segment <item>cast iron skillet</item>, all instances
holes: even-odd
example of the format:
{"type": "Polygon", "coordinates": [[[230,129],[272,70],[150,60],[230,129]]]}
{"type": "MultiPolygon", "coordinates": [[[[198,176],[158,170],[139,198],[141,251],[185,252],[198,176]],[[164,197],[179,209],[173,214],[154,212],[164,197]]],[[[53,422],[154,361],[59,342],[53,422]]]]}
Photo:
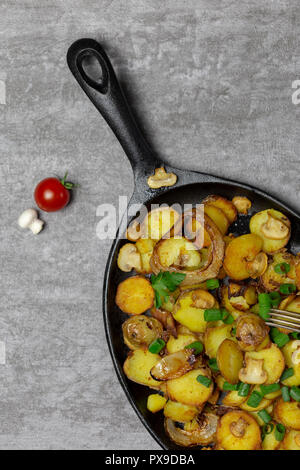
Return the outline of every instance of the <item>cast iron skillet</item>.
{"type": "MultiPolygon", "coordinates": [[[[129,204],[143,203],[148,206],[151,204],[200,203],[203,198],[210,194],[217,194],[231,199],[236,195],[242,195],[248,197],[252,202],[252,212],[246,217],[241,217],[230,227],[230,231],[237,234],[242,234],[248,232],[249,217],[255,212],[270,208],[274,208],[286,214],[292,224],[292,234],[289,249],[296,253],[300,251],[300,216],[292,209],[273,197],[262,191],[243,184],[207,174],[170,167],[162,162],[158,156],[149,148],[135,121],[120,87],[111,64],[103,48],[95,41],[91,39],[80,39],[71,46],[67,54],[67,61],[71,71],[81,87],[102,115],[115,134],[129,159],[134,173],[135,189],[129,204]],[[158,166],[164,166],[167,172],[174,172],[178,177],[178,183],[171,188],[162,188],[158,190],[152,190],[147,186],[146,179],[158,166]],[[102,70],[102,77],[96,80],[87,70],[84,63],[92,59],[97,60],[102,70]]],[[[125,241],[121,239],[122,234],[118,231],[110,252],[105,272],[103,292],[103,305],[104,319],[107,339],[110,351],[119,380],[131,404],[141,420],[150,433],[164,449],[182,449],[169,439],[164,430],[162,412],[154,415],[147,411],[146,404],[147,397],[150,392],[147,388],[129,381],[123,373],[122,367],[128,351],[122,340],[121,326],[126,317],[115,304],[115,296],[117,285],[129,275],[118,270],[116,259],[120,248],[125,241]]]]}

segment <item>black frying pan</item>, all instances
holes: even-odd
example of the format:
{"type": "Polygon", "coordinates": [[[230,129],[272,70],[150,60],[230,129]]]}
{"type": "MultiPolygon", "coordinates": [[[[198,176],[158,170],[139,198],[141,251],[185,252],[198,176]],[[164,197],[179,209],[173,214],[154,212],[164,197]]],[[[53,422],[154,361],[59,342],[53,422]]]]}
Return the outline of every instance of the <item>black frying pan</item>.
{"type": "MultiPolygon", "coordinates": [[[[217,194],[232,199],[236,194],[248,197],[252,202],[251,215],[241,217],[230,227],[230,231],[236,234],[241,234],[249,232],[248,225],[250,216],[255,212],[270,208],[276,209],[287,215],[292,224],[292,234],[289,249],[295,253],[300,252],[300,216],[293,210],[275,198],[262,191],[243,184],[207,174],[174,168],[163,163],[148,146],[135,121],[120,87],[111,64],[103,48],[95,41],[91,39],[82,39],[75,42],[70,48],[67,55],[68,64],[73,74],[81,87],[102,115],[115,134],[129,159],[134,172],[135,188],[130,204],[141,203],[146,205],[168,203],[193,204],[200,203],[203,198],[210,194],[217,194]],[[146,179],[158,166],[164,166],[167,172],[174,172],[178,177],[178,181],[174,187],[151,190],[147,185],[146,179]],[[102,78],[96,80],[88,73],[84,64],[91,59],[96,59],[101,67],[102,71],[102,78]]],[[[117,253],[124,242],[121,238],[122,234],[118,231],[110,252],[105,272],[103,294],[103,308],[106,333],[110,351],[119,380],[131,404],[145,426],[151,434],[164,449],[183,449],[169,440],[164,430],[162,414],[152,414],[146,410],[146,402],[149,391],[146,387],[134,383],[128,380],[123,372],[122,367],[127,354],[127,349],[122,340],[121,326],[126,317],[115,304],[115,297],[117,285],[128,276],[117,268],[117,253]]]]}

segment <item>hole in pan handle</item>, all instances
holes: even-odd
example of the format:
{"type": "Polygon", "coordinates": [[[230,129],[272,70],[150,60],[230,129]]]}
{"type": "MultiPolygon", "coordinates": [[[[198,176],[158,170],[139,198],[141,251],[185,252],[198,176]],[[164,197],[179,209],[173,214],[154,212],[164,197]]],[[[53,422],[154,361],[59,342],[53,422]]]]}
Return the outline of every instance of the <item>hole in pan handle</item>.
{"type": "Polygon", "coordinates": [[[106,53],[100,44],[96,41],[92,39],[79,39],[70,46],[67,55],[67,62],[70,69],[76,80],[111,128],[118,139],[130,161],[135,175],[135,180],[142,178],[149,174],[153,169],[161,164],[160,160],[153,154],[136,123],[125,97],[122,91],[111,63],[106,53]]]}

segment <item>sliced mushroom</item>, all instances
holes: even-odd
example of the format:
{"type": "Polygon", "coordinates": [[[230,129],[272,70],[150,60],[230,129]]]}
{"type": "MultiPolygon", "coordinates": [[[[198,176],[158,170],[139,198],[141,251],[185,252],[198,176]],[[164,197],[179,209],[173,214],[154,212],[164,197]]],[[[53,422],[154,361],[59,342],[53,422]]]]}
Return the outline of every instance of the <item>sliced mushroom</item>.
{"type": "Polygon", "coordinates": [[[162,323],[164,327],[170,334],[176,338],[177,338],[177,331],[175,321],[172,315],[169,311],[161,309],[158,309],[153,307],[151,310],[151,315],[162,323]]]}
{"type": "Polygon", "coordinates": [[[125,272],[130,272],[133,268],[137,271],[141,271],[142,267],[141,262],[141,257],[135,245],[130,243],[125,244],[121,247],[118,257],[117,262],[119,269],[125,272]]]}
{"type": "Polygon", "coordinates": [[[232,199],[232,202],[236,208],[239,214],[247,215],[250,208],[251,208],[252,204],[250,200],[246,197],[241,196],[237,196],[232,199]]]}
{"type": "Polygon", "coordinates": [[[143,315],[134,316],[125,321],[122,326],[123,335],[125,344],[132,350],[134,350],[147,347],[150,343],[163,334],[163,327],[161,323],[156,319],[143,315]]]}
{"type": "Polygon", "coordinates": [[[283,221],[274,217],[269,213],[268,214],[268,218],[266,222],[262,225],[261,230],[262,233],[266,238],[274,240],[279,240],[284,239],[289,236],[290,229],[289,227],[282,222],[283,221]]]}
{"type": "Polygon", "coordinates": [[[239,438],[243,437],[246,431],[247,426],[249,425],[243,418],[239,418],[238,421],[235,421],[230,424],[230,431],[234,436],[239,438]]]}
{"type": "Polygon", "coordinates": [[[173,173],[166,173],[165,169],[162,167],[158,168],[156,168],[155,171],[154,175],[149,176],[147,180],[148,186],[153,189],[157,189],[163,187],[174,186],[177,181],[177,176],[173,173]]]}
{"type": "Polygon", "coordinates": [[[202,289],[198,289],[193,292],[192,297],[193,302],[191,306],[195,308],[206,309],[214,308],[212,307],[215,305],[216,301],[213,295],[206,291],[202,289]]]}
{"type": "Polygon", "coordinates": [[[246,362],[245,368],[241,369],[239,373],[239,377],[240,381],[245,383],[252,384],[263,384],[268,378],[267,372],[263,369],[264,361],[263,359],[256,359],[249,357],[245,357],[245,364],[246,362]]]}
{"type": "Polygon", "coordinates": [[[151,370],[150,373],[153,379],[160,381],[164,381],[180,377],[186,373],[193,368],[194,363],[196,362],[196,358],[192,349],[184,349],[186,350],[181,350],[163,357],[151,370]]]}
{"type": "Polygon", "coordinates": [[[264,341],[267,336],[269,332],[269,328],[263,320],[257,315],[251,313],[247,313],[240,316],[237,320],[236,332],[236,336],[239,345],[241,349],[245,351],[254,350],[264,341]]]}
{"type": "Polygon", "coordinates": [[[126,234],[127,239],[130,241],[137,241],[141,236],[142,235],[140,223],[136,220],[134,220],[129,226],[127,229],[126,234]]]}
{"type": "Polygon", "coordinates": [[[255,279],[256,278],[262,276],[265,272],[268,266],[268,259],[267,255],[263,252],[261,252],[257,254],[253,260],[247,262],[246,267],[249,273],[249,276],[255,279]]]}

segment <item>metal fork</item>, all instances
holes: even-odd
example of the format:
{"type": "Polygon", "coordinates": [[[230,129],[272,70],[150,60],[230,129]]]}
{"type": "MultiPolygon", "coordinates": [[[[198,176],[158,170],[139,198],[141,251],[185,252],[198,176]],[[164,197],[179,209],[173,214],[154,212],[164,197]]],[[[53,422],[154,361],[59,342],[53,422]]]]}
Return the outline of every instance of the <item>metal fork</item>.
{"type": "Polygon", "coordinates": [[[283,310],[272,308],[269,313],[270,319],[266,321],[266,325],[273,327],[279,327],[287,329],[296,332],[300,333],[300,314],[283,310]]]}

